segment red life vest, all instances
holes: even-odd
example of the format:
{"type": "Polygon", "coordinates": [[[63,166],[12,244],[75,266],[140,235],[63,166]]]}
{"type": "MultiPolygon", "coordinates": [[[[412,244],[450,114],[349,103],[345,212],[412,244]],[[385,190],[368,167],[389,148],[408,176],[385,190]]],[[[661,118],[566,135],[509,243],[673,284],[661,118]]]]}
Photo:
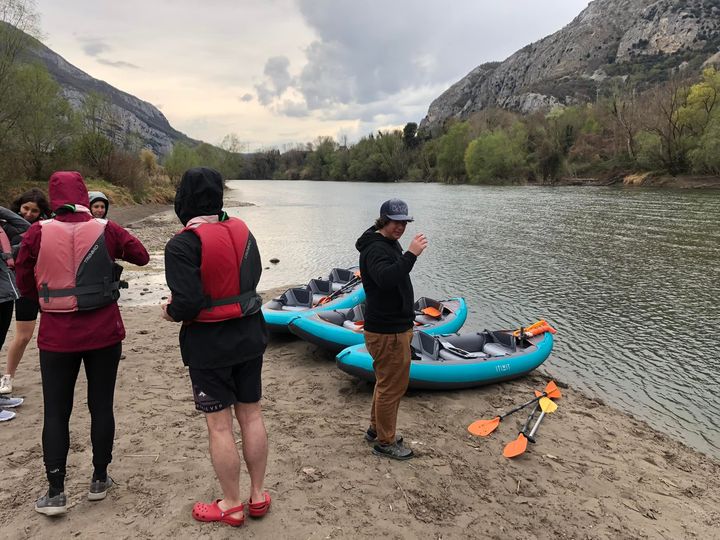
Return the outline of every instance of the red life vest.
{"type": "Polygon", "coordinates": [[[0,247],[2,252],[0,256],[9,269],[14,269],[14,260],[12,252],[12,248],[10,240],[7,234],[4,229],[0,226],[0,247]]]}
{"type": "MultiPolygon", "coordinates": [[[[241,290],[243,280],[242,272],[248,272],[247,268],[243,269],[243,263],[247,256],[248,241],[250,234],[248,227],[241,219],[231,218],[224,221],[206,221],[201,217],[190,221],[183,231],[192,231],[201,240],[201,262],[200,273],[203,291],[206,297],[206,304],[194,320],[198,322],[216,322],[248,316],[258,312],[261,307],[261,299],[254,288],[241,290]]],[[[255,279],[247,279],[248,283],[256,283],[255,279]]]]}
{"type": "Polygon", "coordinates": [[[105,219],[93,219],[83,222],[63,222],[52,219],[40,222],[42,232],[38,256],[34,271],[38,291],[40,308],[44,312],[71,312],[97,309],[115,302],[119,297],[120,282],[116,267],[120,267],[114,263],[107,250],[104,233],[107,223],[105,219]]]}

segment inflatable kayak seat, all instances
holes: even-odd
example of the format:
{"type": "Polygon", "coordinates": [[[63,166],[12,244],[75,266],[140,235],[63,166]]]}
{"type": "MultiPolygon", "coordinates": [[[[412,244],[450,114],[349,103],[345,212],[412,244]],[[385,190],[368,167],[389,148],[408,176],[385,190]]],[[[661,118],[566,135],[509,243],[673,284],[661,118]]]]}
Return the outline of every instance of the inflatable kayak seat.
{"type": "Polygon", "coordinates": [[[413,359],[417,359],[421,360],[425,358],[432,360],[437,360],[439,352],[439,342],[433,336],[422,331],[415,331],[411,340],[411,348],[413,352],[413,359]]]}
{"type": "Polygon", "coordinates": [[[354,276],[353,272],[347,269],[341,268],[333,268],[330,273],[328,280],[332,282],[340,284],[344,284],[351,280],[354,276]]]}
{"type": "Polygon", "coordinates": [[[284,309],[293,310],[308,309],[312,307],[312,295],[310,291],[307,287],[290,288],[279,297],[272,300],[278,305],[269,306],[274,309],[284,309]]]}
{"type": "Polygon", "coordinates": [[[333,290],[331,282],[328,280],[315,279],[311,279],[308,285],[309,290],[314,294],[327,295],[332,294],[333,290]]]}

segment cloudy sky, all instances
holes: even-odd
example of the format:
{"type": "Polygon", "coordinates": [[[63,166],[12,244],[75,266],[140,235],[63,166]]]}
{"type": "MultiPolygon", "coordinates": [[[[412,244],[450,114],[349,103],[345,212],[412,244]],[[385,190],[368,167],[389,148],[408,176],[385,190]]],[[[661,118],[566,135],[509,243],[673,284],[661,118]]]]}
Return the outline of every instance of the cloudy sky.
{"type": "Polygon", "coordinates": [[[45,43],[69,62],[92,75],[159,107],[174,127],[197,139],[218,143],[227,133],[236,133],[249,150],[312,140],[318,136],[348,137],[350,142],[372,131],[421,121],[431,101],[478,64],[505,58],[518,49],[565,26],[587,5],[588,0],[505,0],[501,3],[479,0],[135,0],[36,0],[45,43]]]}

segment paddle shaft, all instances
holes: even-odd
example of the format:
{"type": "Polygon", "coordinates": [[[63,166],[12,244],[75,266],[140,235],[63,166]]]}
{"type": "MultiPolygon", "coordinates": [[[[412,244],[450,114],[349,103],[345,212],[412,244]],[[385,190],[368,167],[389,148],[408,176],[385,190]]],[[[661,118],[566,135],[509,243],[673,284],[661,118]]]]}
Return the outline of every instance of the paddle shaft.
{"type": "Polygon", "coordinates": [[[536,413],[539,407],[539,400],[535,405],[526,421],[523,426],[520,432],[520,433],[524,434],[529,425],[536,413]]]}
{"type": "Polygon", "coordinates": [[[541,395],[534,398],[526,402],[499,416],[500,420],[526,407],[531,404],[539,401],[543,397],[547,396],[547,392],[543,392],[541,395]]]}
{"type": "Polygon", "coordinates": [[[526,437],[531,443],[535,443],[536,442],[534,436],[540,424],[546,413],[542,411],[531,431],[530,433],[526,435],[526,437]]]}
{"type": "Polygon", "coordinates": [[[353,277],[339,289],[324,298],[322,304],[327,303],[348,290],[358,283],[361,279],[358,277],[353,277]]]}

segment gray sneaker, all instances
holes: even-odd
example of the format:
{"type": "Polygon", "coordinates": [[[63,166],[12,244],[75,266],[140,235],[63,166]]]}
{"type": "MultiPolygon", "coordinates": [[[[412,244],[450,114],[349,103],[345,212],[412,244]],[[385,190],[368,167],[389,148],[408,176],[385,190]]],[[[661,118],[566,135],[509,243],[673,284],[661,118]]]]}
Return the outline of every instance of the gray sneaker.
{"type": "Polygon", "coordinates": [[[388,445],[380,444],[376,444],[373,448],[373,453],[380,456],[383,456],[398,460],[407,460],[413,458],[414,454],[412,450],[396,443],[388,445]]]}
{"type": "Polygon", "coordinates": [[[12,411],[7,411],[3,409],[0,409],[0,422],[8,421],[13,419],[16,415],[16,413],[12,411]]]}
{"type": "Polygon", "coordinates": [[[12,408],[16,407],[20,405],[24,402],[24,398],[11,397],[3,395],[0,395],[0,408],[12,408]]]}
{"type": "Polygon", "coordinates": [[[96,501],[103,500],[106,496],[108,491],[114,484],[114,482],[110,476],[108,475],[105,481],[97,480],[92,480],[88,494],[88,500],[92,501],[96,501]]]}
{"type": "MultiPolygon", "coordinates": [[[[369,442],[377,442],[377,434],[376,430],[369,426],[365,434],[365,439],[369,442]]],[[[402,446],[403,438],[400,434],[396,434],[396,443],[402,446]]]]}
{"type": "Polygon", "coordinates": [[[61,493],[53,497],[49,497],[49,492],[37,499],[35,506],[35,510],[40,513],[49,516],[53,516],[65,514],[67,511],[67,499],[65,493],[61,493]]]}

